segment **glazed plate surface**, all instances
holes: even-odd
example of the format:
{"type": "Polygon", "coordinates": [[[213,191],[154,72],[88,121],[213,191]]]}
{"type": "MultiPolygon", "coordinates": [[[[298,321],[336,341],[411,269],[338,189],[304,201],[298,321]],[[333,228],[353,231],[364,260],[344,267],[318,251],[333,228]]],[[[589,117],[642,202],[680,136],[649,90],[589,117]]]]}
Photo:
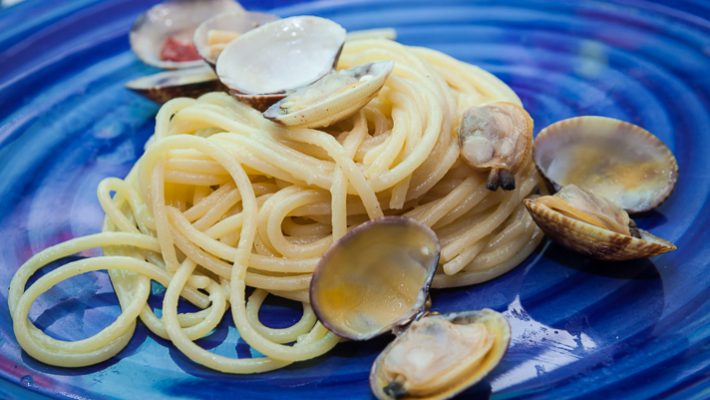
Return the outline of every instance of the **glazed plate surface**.
{"type": "MultiPolygon", "coordinates": [[[[280,15],[313,14],[333,19],[351,30],[394,26],[402,43],[434,48],[491,71],[511,86],[535,120],[535,132],[554,121],[578,115],[603,115],[630,121],[655,133],[677,156],[681,176],[674,194],[660,208],[637,219],[639,226],[676,243],[679,250],[650,260],[612,264],[596,262],[544,241],[531,257],[507,275],[481,285],[433,292],[434,309],[444,312],[488,307],[504,312],[512,327],[512,343],[504,360],[485,381],[466,392],[465,398],[653,398],[701,398],[710,396],[710,274],[710,156],[710,10],[706,2],[590,1],[415,1],[375,0],[299,2],[244,1],[245,8],[272,11],[280,15]]],[[[89,368],[65,369],[40,364],[21,351],[15,340],[7,306],[7,289],[13,273],[24,260],[49,245],[99,230],[103,216],[94,192],[100,179],[110,176],[124,176],[142,152],[158,107],[123,88],[125,81],[156,71],[138,61],[129,50],[127,33],[135,17],[156,1],[132,0],[30,0],[0,11],[0,239],[0,399],[63,398],[90,399],[327,398],[370,399],[367,377],[370,365],[390,338],[361,343],[344,343],[323,357],[269,373],[245,376],[224,375],[196,365],[140,324],[131,342],[115,359],[89,368]]],[[[80,275],[42,295],[29,313],[35,323],[57,338],[76,339],[94,334],[118,315],[117,301],[105,271],[80,275]]],[[[219,353],[248,357],[254,354],[226,319],[216,332],[198,343],[219,353]]],[[[298,305],[270,300],[261,315],[266,324],[277,327],[293,323],[299,316],[298,305]]],[[[161,304],[158,287],[152,302],[161,304]]]]}

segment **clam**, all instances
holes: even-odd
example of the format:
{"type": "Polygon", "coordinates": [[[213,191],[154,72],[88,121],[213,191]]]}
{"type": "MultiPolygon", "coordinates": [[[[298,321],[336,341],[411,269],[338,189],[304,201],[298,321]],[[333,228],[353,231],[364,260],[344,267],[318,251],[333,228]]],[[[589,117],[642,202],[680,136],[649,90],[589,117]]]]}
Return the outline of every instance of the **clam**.
{"type": "Polygon", "coordinates": [[[354,340],[366,340],[391,330],[397,336],[376,359],[370,374],[371,389],[379,399],[408,398],[445,399],[453,396],[482,379],[500,362],[509,344],[510,330],[508,323],[502,315],[492,310],[470,311],[446,314],[428,313],[428,291],[439,260],[440,247],[437,237],[431,229],[417,221],[406,217],[386,217],[357,226],[334,244],[321,259],[314,272],[309,291],[311,304],[320,321],[331,331],[342,337],[354,340]]]}
{"type": "Polygon", "coordinates": [[[458,131],[462,157],[473,168],[490,170],[487,182],[487,189],[495,191],[499,187],[505,190],[511,190],[515,188],[515,179],[514,175],[530,155],[532,143],[533,120],[523,108],[515,104],[506,102],[496,102],[470,108],[464,114],[458,131]]]}
{"type": "Polygon", "coordinates": [[[510,340],[510,328],[505,318],[499,313],[489,309],[477,311],[465,312],[444,315],[427,315],[415,321],[392,342],[384,350],[376,359],[370,372],[370,387],[378,399],[420,398],[425,399],[446,399],[452,397],[481,380],[499,363],[506,351],[510,340]]]}
{"type": "Polygon", "coordinates": [[[440,246],[437,237],[430,228],[412,219],[401,217],[386,217],[360,225],[349,232],[331,247],[320,260],[313,274],[309,292],[311,304],[318,317],[327,328],[341,337],[357,340],[365,340],[406,324],[425,309],[429,287],[438,264],[440,246]]]}
{"type": "Polygon", "coordinates": [[[574,185],[567,185],[553,196],[543,196],[523,201],[535,221],[548,236],[567,247],[601,260],[618,261],[649,257],[675,250],[675,245],[648,232],[637,228],[635,224],[629,217],[628,213],[611,201],[574,185]]]}
{"type": "Polygon", "coordinates": [[[166,71],[132,80],[126,83],[126,87],[158,103],[163,103],[175,97],[197,97],[208,92],[218,90],[224,90],[224,88],[217,78],[213,70],[204,64],[200,67],[166,71]]]}
{"type": "Polygon", "coordinates": [[[656,207],[670,195],[678,178],[678,166],[675,158],[669,149],[656,137],[641,127],[615,119],[595,116],[584,116],[561,121],[544,128],[536,137],[533,158],[540,172],[558,189],[565,185],[574,184],[599,196],[603,196],[631,213],[647,211],[656,207]]]}
{"type": "Polygon", "coordinates": [[[216,71],[219,78],[235,97],[251,104],[256,108],[262,110],[285,96],[288,91],[311,84],[326,75],[334,68],[345,40],[345,30],[338,24],[329,20],[312,16],[297,16],[270,22],[247,32],[234,39],[224,48],[217,61],[216,71]]]}
{"type": "Polygon", "coordinates": [[[194,32],[198,25],[208,18],[222,13],[243,11],[242,7],[237,3],[231,0],[202,0],[198,1],[178,0],[169,0],[154,6],[136,20],[131,29],[129,38],[132,50],[144,63],[163,69],[171,69],[195,67],[204,64],[192,41],[194,32]]]}
{"type": "Polygon", "coordinates": [[[202,22],[196,29],[193,37],[193,41],[200,56],[209,64],[214,67],[216,66],[217,58],[222,51],[230,42],[246,32],[269,22],[279,19],[276,15],[266,13],[256,12],[239,11],[217,15],[202,22]]]}
{"type": "Polygon", "coordinates": [[[393,68],[394,63],[390,61],[384,61],[360,65],[348,70],[334,71],[312,84],[292,91],[286,97],[274,104],[263,113],[264,117],[287,126],[304,127],[317,127],[326,126],[343,119],[358,111],[374,98],[382,87],[393,68]]]}

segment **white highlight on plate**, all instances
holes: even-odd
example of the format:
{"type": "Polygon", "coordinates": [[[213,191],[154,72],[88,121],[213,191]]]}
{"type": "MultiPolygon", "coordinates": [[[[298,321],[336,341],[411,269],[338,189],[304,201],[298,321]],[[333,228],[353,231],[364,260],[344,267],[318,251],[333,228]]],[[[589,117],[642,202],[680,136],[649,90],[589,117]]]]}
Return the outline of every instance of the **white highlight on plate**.
{"type": "Polygon", "coordinates": [[[511,327],[511,342],[509,350],[509,354],[515,353],[517,347],[526,347],[520,352],[525,353],[546,347],[547,349],[536,354],[495,378],[491,383],[491,387],[494,392],[502,390],[534,378],[543,373],[547,373],[579,360],[590,350],[597,348],[596,342],[585,333],[573,334],[565,330],[548,326],[534,320],[524,309],[518,295],[503,313],[511,327]]]}

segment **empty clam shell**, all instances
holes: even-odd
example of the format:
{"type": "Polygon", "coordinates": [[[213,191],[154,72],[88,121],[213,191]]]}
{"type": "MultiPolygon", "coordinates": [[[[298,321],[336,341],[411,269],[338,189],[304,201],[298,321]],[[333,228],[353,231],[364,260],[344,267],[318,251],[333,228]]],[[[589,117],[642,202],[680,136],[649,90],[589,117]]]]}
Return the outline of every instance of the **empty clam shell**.
{"type": "Polygon", "coordinates": [[[383,350],[374,363],[370,375],[370,386],[377,399],[448,399],[478,382],[497,366],[508,348],[511,332],[506,319],[499,313],[489,309],[441,315],[427,315],[414,322],[383,350]]]}
{"type": "Polygon", "coordinates": [[[297,89],[289,93],[285,98],[274,104],[263,113],[264,117],[288,126],[303,127],[317,127],[326,126],[343,119],[358,111],[374,98],[383,86],[393,67],[394,63],[390,61],[384,61],[360,65],[348,70],[334,71],[309,86],[297,89]]]}
{"type": "Polygon", "coordinates": [[[462,158],[470,165],[475,168],[489,170],[487,188],[495,191],[499,187],[505,190],[511,190],[515,188],[515,180],[514,175],[530,156],[532,145],[533,120],[524,108],[516,104],[505,102],[496,102],[470,108],[464,113],[458,131],[462,158]]]}
{"type": "Polygon", "coordinates": [[[311,304],[320,321],[330,330],[342,337],[357,340],[369,339],[408,322],[425,308],[429,287],[438,263],[440,248],[437,237],[430,228],[412,219],[404,217],[386,217],[357,226],[335,243],[320,260],[313,274],[309,292],[311,304]]]}
{"type": "Polygon", "coordinates": [[[202,0],[198,1],[180,0],[168,0],[152,7],[135,21],[131,29],[129,37],[132,50],[138,58],[147,64],[164,69],[188,68],[198,66],[203,63],[192,41],[194,32],[198,25],[213,16],[221,13],[243,11],[242,7],[237,3],[231,0],[202,0]]]}
{"type": "Polygon", "coordinates": [[[574,184],[597,195],[605,197],[630,212],[643,212],[654,208],[664,201],[671,193],[678,178],[678,166],[675,158],[669,149],[655,136],[638,126],[612,118],[589,116],[585,116],[560,121],[545,128],[538,135],[535,141],[533,156],[539,171],[558,189],[563,185],[574,184]]]}
{"type": "Polygon", "coordinates": [[[256,28],[266,23],[279,19],[276,15],[258,12],[239,11],[217,15],[202,22],[196,29],[193,37],[193,41],[200,56],[211,66],[215,67],[219,55],[229,42],[246,32],[256,28]]]}
{"type": "Polygon", "coordinates": [[[226,90],[217,78],[213,70],[204,64],[200,67],[167,71],[139,78],[126,83],[126,87],[158,103],[163,103],[173,98],[180,97],[197,97],[211,91],[226,90]]]}
{"type": "Polygon", "coordinates": [[[229,43],[218,57],[216,70],[219,78],[233,93],[240,94],[240,100],[247,100],[251,97],[283,98],[287,91],[311,84],[331,71],[336,63],[345,39],[345,30],[335,22],[314,16],[298,16],[278,20],[267,23],[240,36],[229,43]]]}
{"type": "Polygon", "coordinates": [[[568,185],[553,196],[543,196],[532,199],[525,199],[524,204],[539,227],[554,240],[571,249],[601,260],[618,261],[649,257],[675,250],[676,246],[641,229],[637,229],[624,210],[607,200],[573,185],[568,185]]]}

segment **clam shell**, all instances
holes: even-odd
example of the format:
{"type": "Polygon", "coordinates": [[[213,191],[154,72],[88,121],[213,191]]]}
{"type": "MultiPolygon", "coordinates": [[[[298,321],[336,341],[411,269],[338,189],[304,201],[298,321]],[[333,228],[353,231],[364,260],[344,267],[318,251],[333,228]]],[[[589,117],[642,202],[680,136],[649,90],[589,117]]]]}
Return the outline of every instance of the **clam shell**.
{"type": "Polygon", "coordinates": [[[389,331],[394,328],[409,322],[424,309],[427,302],[429,287],[438,264],[440,246],[437,237],[431,229],[415,220],[405,217],[385,217],[365,223],[353,229],[334,244],[323,256],[314,271],[309,290],[310,303],[319,319],[328,329],[340,336],[354,340],[365,340],[389,331]]]}
{"type": "Polygon", "coordinates": [[[294,91],[265,111],[263,115],[267,118],[284,125],[298,127],[323,127],[344,119],[360,110],[375,97],[383,86],[394,65],[393,61],[384,61],[360,65],[348,70],[333,72],[311,85],[294,91]],[[314,91],[321,92],[314,100],[304,100],[303,94],[314,91]],[[328,80],[333,81],[329,85],[328,80]],[[354,84],[349,82],[355,80],[354,84]]]}
{"type": "Polygon", "coordinates": [[[267,23],[240,36],[228,44],[218,58],[216,69],[218,77],[231,91],[245,95],[268,95],[281,93],[313,83],[331,71],[337,61],[345,39],[345,30],[338,24],[329,20],[312,16],[298,16],[278,20],[267,23]]]}
{"type": "Polygon", "coordinates": [[[504,190],[513,190],[515,186],[515,179],[514,175],[530,156],[532,145],[533,120],[526,110],[518,104],[507,102],[495,102],[472,107],[464,112],[458,131],[462,159],[473,168],[490,170],[486,185],[489,190],[495,191],[500,187],[504,190]]]}
{"type": "Polygon", "coordinates": [[[608,261],[618,261],[644,258],[659,255],[676,249],[675,245],[663,239],[657,237],[644,230],[639,230],[641,238],[634,237],[614,232],[564,215],[532,199],[525,199],[524,204],[539,227],[554,240],[569,248],[597,259],[608,261]]]}
{"type": "Polygon", "coordinates": [[[276,15],[258,12],[239,11],[220,14],[206,20],[199,25],[195,31],[193,41],[199,54],[208,64],[214,68],[216,67],[217,57],[213,57],[210,50],[208,42],[208,35],[210,30],[217,30],[233,32],[238,34],[242,34],[267,23],[279,19],[276,15]]]}
{"type": "MultiPolygon", "coordinates": [[[[478,322],[483,323],[494,338],[493,344],[480,363],[474,364],[465,376],[456,382],[450,382],[442,392],[434,393],[424,397],[415,397],[405,396],[400,399],[419,399],[438,400],[450,398],[479,382],[499,364],[508,349],[511,335],[511,330],[509,324],[503,315],[491,309],[484,309],[477,311],[470,311],[439,315],[428,315],[421,318],[442,318],[457,324],[470,324],[478,322]]],[[[400,341],[406,331],[401,334],[382,351],[373,364],[369,378],[371,389],[377,398],[383,400],[395,399],[388,395],[383,389],[389,383],[383,376],[382,367],[386,356],[400,341]]],[[[426,347],[426,342],[421,345],[426,347]]]]}
{"type": "Polygon", "coordinates": [[[236,2],[231,0],[202,0],[198,1],[182,0],[168,0],[154,6],[137,18],[132,27],[129,36],[131,48],[138,58],[147,64],[163,69],[175,69],[196,67],[204,64],[203,60],[179,61],[165,61],[160,59],[160,52],[166,38],[170,36],[178,36],[187,41],[191,41],[195,30],[203,21],[221,13],[243,11],[242,7],[236,2]]]}
{"type": "Polygon", "coordinates": [[[229,90],[229,93],[234,97],[240,101],[247,104],[255,109],[263,112],[275,103],[279,101],[285,97],[287,93],[277,93],[258,95],[244,94],[233,90],[229,90]]]}
{"type": "Polygon", "coordinates": [[[535,140],[533,156],[539,171],[558,189],[565,185],[574,184],[597,195],[605,197],[631,213],[647,211],[656,207],[670,195],[678,179],[678,165],[672,153],[657,137],[640,127],[617,119],[593,116],[582,116],[561,121],[547,127],[540,132],[535,140]]]}
{"type": "Polygon", "coordinates": [[[139,78],[128,82],[125,87],[143,96],[160,104],[177,97],[198,97],[208,92],[220,90],[225,90],[224,86],[220,83],[211,68],[204,65],[200,67],[167,71],[139,78]]]}

